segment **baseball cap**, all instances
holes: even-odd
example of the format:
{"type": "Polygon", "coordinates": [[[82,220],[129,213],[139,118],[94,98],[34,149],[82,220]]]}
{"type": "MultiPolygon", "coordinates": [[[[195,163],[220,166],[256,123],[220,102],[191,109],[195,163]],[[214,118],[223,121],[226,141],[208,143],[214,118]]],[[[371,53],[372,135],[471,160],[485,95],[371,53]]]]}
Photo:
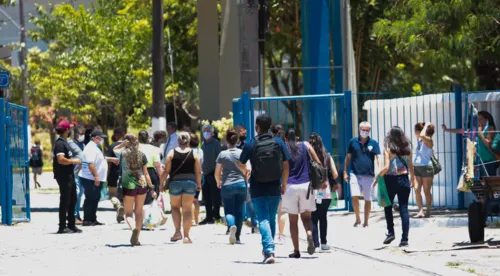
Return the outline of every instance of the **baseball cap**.
{"type": "Polygon", "coordinates": [[[90,135],[91,138],[97,137],[106,138],[107,136],[103,134],[103,132],[99,130],[94,130],[90,135]]]}
{"type": "Polygon", "coordinates": [[[74,125],[69,123],[67,120],[63,120],[59,122],[57,126],[59,128],[61,128],[65,130],[69,129],[73,127],[74,127],[74,125]]]}

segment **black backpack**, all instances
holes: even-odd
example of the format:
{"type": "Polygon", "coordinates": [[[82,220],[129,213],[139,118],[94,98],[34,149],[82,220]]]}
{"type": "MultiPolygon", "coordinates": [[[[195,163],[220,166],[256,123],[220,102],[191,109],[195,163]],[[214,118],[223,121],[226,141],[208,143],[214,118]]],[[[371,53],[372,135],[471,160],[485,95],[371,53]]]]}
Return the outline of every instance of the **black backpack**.
{"type": "Polygon", "coordinates": [[[280,181],[283,169],[283,156],[281,147],[277,141],[271,135],[265,134],[266,135],[261,135],[255,138],[255,145],[253,149],[251,160],[252,170],[252,175],[254,180],[261,183],[266,183],[279,180],[280,181]]]}

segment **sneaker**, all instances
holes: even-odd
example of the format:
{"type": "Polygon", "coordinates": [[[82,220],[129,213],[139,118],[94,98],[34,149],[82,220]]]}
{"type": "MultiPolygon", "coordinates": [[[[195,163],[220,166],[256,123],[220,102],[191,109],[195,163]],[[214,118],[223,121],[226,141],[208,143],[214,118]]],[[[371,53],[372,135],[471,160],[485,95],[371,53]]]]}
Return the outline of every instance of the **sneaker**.
{"type": "Polygon", "coordinates": [[[82,230],[80,229],[75,226],[71,227],[68,227],[68,229],[72,231],[74,233],[82,233],[82,230]]]}
{"type": "Polygon", "coordinates": [[[74,232],[67,228],[59,228],[59,231],[58,229],[57,234],[69,234],[74,232]]]}
{"type": "Polygon", "coordinates": [[[395,238],[394,234],[388,234],[386,238],[383,242],[383,244],[389,245],[387,244],[390,244],[393,240],[394,242],[395,238]]]}
{"type": "Polygon", "coordinates": [[[270,253],[272,254],[265,254],[263,262],[265,264],[274,264],[275,262],[275,258],[274,254],[270,253]]]}
{"type": "Polygon", "coordinates": [[[216,222],[213,220],[205,219],[203,220],[198,224],[201,225],[213,224],[216,222]]]}
{"type": "Polygon", "coordinates": [[[407,240],[405,241],[401,241],[399,245],[399,247],[408,247],[409,245],[407,240]]]}
{"type": "Polygon", "coordinates": [[[89,221],[83,221],[82,226],[86,227],[89,226],[94,226],[93,222],[89,221]]]}
{"type": "Polygon", "coordinates": [[[124,221],[124,216],[125,212],[124,207],[120,206],[119,208],[118,206],[117,213],[116,217],[117,223],[122,223],[120,222],[124,221]]]}
{"type": "Polygon", "coordinates": [[[241,245],[241,243],[242,245],[241,240],[237,239],[236,242],[236,244],[241,245]]]}
{"type": "Polygon", "coordinates": [[[232,246],[233,245],[235,244],[237,239],[236,240],[236,235],[237,227],[233,225],[233,226],[230,227],[229,234],[229,242],[232,246]]]}
{"type": "Polygon", "coordinates": [[[254,234],[259,234],[260,232],[259,227],[255,226],[251,228],[253,229],[252,230],[251,233],[254,234]]]}
{"type": "Polygon", "coordinates": [[[282,236],[278,236],[277,241],[276,239],[276,244],[283,245],[285,242],[284,238],[282,236]]]}
{"type": "Polygon", "coordinates": [[[81,218],[75,218],[75,225],[82,225],[83,221],[82,222],[81,218]]]}
{"type": "Polygon", "coordinates": [[[106,224],[96,221],[94,223],[93,221],[93,226],[102,226],[106,224]]]}
{"type": "Polygon", "coordinates": [[[320,248],[321,248],[322,251],[329,251],[331,249],[329,245],[325,244],[322,244],[320,248]]]}

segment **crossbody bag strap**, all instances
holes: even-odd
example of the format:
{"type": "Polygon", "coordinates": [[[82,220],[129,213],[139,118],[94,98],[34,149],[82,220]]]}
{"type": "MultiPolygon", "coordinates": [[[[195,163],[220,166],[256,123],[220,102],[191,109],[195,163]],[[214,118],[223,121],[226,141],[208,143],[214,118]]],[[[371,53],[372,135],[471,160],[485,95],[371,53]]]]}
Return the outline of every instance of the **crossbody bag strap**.
{"type": "Polygon", "coordinates": [[[407,163],[398,155],[396,155],[398,159],[402,162],[406,169],[409,174],[409,169],[407,163]]]}
{"type": "Polygon", "coordinates": [[[190,155],[192,154],[193,150],[190,150],[189,152],[182,162],[179,166],[171,175],[172,177],[180,170],[187,160],[190,155]]]}

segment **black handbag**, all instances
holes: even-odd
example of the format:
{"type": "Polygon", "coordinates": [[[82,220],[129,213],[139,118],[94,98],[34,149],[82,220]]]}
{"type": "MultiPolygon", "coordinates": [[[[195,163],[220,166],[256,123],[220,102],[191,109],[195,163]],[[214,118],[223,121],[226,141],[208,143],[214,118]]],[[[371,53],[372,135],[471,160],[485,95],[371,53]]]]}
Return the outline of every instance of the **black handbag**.
{"type": "Polygon", "coordinates": [[[327,178],[327,169],[323,167],[323,165],[316,162],[312,157],[307,148],[306,149],[307,151],[309,156],[310,166],[309,172],[310,176],[310,188],[306,198],[309,199],[309,194],[313,194],[313,190],[318,190],[322,187],[324,182],[327,178]]]}

